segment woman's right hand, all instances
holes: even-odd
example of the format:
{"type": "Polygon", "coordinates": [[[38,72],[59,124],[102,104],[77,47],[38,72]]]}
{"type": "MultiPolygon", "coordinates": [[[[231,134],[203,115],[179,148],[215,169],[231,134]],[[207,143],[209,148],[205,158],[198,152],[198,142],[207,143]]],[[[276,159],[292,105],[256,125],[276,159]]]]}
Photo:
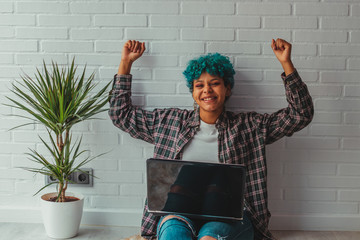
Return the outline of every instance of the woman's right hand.
{"type": "Polygon", "coordinates": [[[119,66],[118,75],[125,74],[130,74],[131,67],[132,63],[142,56],[146,48],[145,47],[145,43],[134,40],[129,40],[124,44],[123,48],[120,65],[119,66]]]}
{"type": "Polygon", "coordinates": [[[124,44],[123,48],[121,61],[128,61],[132,63],[139,58],[140,58],[145,50],[145,43],[134,40],[129,40],[124,44]]]}

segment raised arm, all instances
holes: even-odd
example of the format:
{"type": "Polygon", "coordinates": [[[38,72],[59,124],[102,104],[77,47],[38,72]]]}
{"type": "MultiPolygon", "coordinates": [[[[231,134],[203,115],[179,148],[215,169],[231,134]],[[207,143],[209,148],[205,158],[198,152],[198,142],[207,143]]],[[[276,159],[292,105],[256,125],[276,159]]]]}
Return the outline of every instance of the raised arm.
{"type": "Polygon", "coordinates": [[[129,40],[124,44],[122,53],[121,60],[118,71],[118,75],[125,75],[130,74],[132,65],[134,61],[141,57],[145,50],[145,43],[134,40],[129,40]]]}
{"type": "Polygon", "coordinates": [[[139,139],[146,141],[150,143],[154,143],[154,134],[156,133],[156,129],[160,126],[161,121],[168,112],[166,109],[155,109],[152,111],[145,110],[138,106],[133,106],[131,98],[132,75],[130,74],[132,63],[138,59],[142,55],[145,50],[145,44],[137,41],[129,40],[124,45],[118,72],[114,77],[114,82],[109,101],[110,107],[108,112],[111,120],[115,126],[128,133],[133,137],[139,139]]]}
{"type": "Polygon", "coordinates": [[[266,138],[265,142],[269,144],[279,139],[284,136],[289,136],[307,126],[312,120],[314,112],[313,102],[306,85],[300,77],[291,60],[291,44],[282,39],[272,40],[271,46],[277,58],[281,64],[284,70],[284,74],[281,75],[285,86],[286,96],[288,104],[288,107],[282,109],[272,114],[265,114],[260,117],[262,125],[266,130],[266,138]]]}

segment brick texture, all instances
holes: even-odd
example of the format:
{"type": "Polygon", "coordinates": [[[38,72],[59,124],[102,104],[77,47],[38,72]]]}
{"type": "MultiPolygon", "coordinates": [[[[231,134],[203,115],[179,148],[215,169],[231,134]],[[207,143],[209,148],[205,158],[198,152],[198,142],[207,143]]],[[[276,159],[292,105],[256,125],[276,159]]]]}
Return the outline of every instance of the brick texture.
{"type": "MultiPolygon", "coordinates": [[[[272,112],[286,106],[284,88],[280,76],[282,69],[270,47],[271,39],[284,38],[293,44],[292,59],[312,95],[315,106],[315,116],[310,126],[290,138],[284,138],[268,147],[269,205],[277,227],[284,229],[315,230],[359,230],[350,226],[359,226],[360,148],[360,8],[359,1],[311,0],[273,0],[241,1],[189,0],[169,1],[162,0],[86,1],[9,0],[0,2],[0,103],[8,103],[5,96],[13,96],[10,92],[11,84],[25,72],[33,77],[36,66],[41,70],[42,61],[49,63],[53,60],[60,64],[68,64],[75,55],[80,70],[87,64],[88,72],[96,71],[96,79],[101,85],[110,81],[117,70],[124,42],[129,39],[138,39],[146,42],[147,49],[143,57],[133,64],[133,103],[148,109],[167,107],[192,108],[193,101],[183,79],[182,73],[188,61],[194,57],[211,52],[219,52],[228,56],[236,69],[235,86],[227,106],[228,110],[245,111],[272,112]],[[303,222],[311,217],[320,221],[303,222]],[[345,221],[337,221],[340,214],[345,221]]],[[[86,221],[100,225],[108,224],[122,214],[127,216],[129,226],[139,226],[143,202],[146,195],[145,168],[145,159],[152,156],[152,145],[132,138],[115,128],[104,112],[100,117],[107,120],[92,120],[76,128],[75,136],[83,135],[84,147],[91,149],[91,155],[109,152],[89,164],[97,177],[92,188],[75,188],[87,196],[86,206],[90,211],[101,212],[101,217],[86,221]]],[[[43,178],[18,168],[33,165],[24,154],[30,148],[45,150],[37,136],[46,136],[46,130],[40,126],[29,126],[9,131],[14,126],[23,124],[24,120],[9,116],[10,113],[21,114],[18,110],[0,104],[0,213],[5,209],[31,209],[38,206],[38,201],[31,196],[43,183],[43,178]]]]}

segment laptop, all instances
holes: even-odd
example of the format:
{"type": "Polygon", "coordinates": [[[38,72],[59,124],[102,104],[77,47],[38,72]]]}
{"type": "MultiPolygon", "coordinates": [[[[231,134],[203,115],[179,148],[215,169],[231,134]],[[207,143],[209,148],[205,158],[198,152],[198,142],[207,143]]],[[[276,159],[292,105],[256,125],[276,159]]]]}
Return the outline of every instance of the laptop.
{"type": "Polygon", "coordinates": [[[151,158],[146,161],[147,173],[147,195],[149,212],[157,215],[178,214],[192,218],[210,220],[242,220],[244,212],[244,199],[246,172],[244,165],[198,162],[189,161],[169,160],[151,158]]]}

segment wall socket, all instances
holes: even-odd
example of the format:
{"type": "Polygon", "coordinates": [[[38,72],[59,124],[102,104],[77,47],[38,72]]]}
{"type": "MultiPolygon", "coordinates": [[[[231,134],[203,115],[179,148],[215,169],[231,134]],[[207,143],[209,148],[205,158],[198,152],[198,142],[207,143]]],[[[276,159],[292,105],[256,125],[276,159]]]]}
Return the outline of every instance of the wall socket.
{"type": "MultiPolygon", "coordinates": [[[[93,185],[93,169],[91,168],[81,168],[80,171],[76,171],[71,174],[69,178],[72,182],[69,182],[69,185],[73,186],[86,187],[92,187],[93,185]]],[[[58,180],[53,178],[50,176],[45,176],[45,183],[48,184],[55,182],[58,182],[58,180]]]]}

